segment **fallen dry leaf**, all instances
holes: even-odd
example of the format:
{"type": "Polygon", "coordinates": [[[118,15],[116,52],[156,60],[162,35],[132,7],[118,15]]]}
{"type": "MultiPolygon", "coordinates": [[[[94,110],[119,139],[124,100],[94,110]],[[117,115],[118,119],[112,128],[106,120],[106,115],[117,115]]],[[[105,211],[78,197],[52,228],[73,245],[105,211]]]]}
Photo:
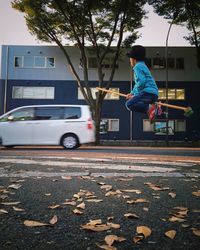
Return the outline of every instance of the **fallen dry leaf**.
{"type": "Polygon", "coordinates": [[[96,226],[94,225],[102,224],[102,220],[101,219],[98,219],[94,220],[90,220],[87,224],[87,225],[91,225],[96,226]]]}
{"type": "Polygon", "coordinates": [[[83,203],[85,202],[81,203],[78,205],[77,204],[77,208],[85,209],[85,203],[83,203]]]}
{"type": "Polygon", "coordinates": [[[198,196],[199,198],[200,194],[200,190],[198,190],[196,191],[191,193],[195,196],[198,196]]]}
{"type": "Polygon", "coordinates": [[[171,216],[169,219],[170,222],[184,222],[185,220],[186,219],[179,218],[175,216],[171,216]]]}
{"type": "Polygon", "coordinates": [[[101,182],[97,182],[98,185],[105,185],[107,183],[101,182]]]}
{"type": "Polygon", "coordinates": [[[52,205],[47,208],[53,209],[55,209],[61,206],[59,205],[52,205]]]}
{"type": "Polygon", "coordinates": [[[60,178],[67,180],[71,180],[73,178],[70,176],[63,176],[60,178]]]}
{"type": "Polygon", "coordinates": [[[129,199],[131,197],[128,195],[123,195],[121,196],[125,199],[129,199]]]}
{"type": "Polygon", "coordinates": [[[115,229],[119,229],[121,227],[120,224],[117,224],[108,222],[107,225],[111,228],[115,229]]]}
{"type": "Polygon", "coordinates": [[[152,190],[157,191],[163,191],[171,189],[168,187],[162,187],[158,185],[148,182],[146,183],[144,183],[144,184],[149,186],[152,190]]]}
{"type": "Polygon", "coordinates": [[[67,201],[61,204],[74,206],[76,205],[76,202],[74,201],[67,201]]]}
{"type": "Polygon", "coordinates": [[[106,244],[110,246],[112,245],[117,238],[117,236],[115,235],[107,235],[104,240],[105,240],[106,244]]]}
{"type": "Polygon", "coordinates": [[[110,246],[111,246],[115,241],[120,242],[127,240],[123,237],[119,237],[115,235],[107,235],[104,240],[105,240],[106,244],[110,246]]]}
{"type": "Polygon", "coordinates": [[[101,199],[88,199],[85,201],[90,202],[98,203],[104,201],[101,199]]]}
{"type": "Polygon", "coordinates": [[[7,206],[12,205],[16,205],[21,203],[19,202],[3,202],[0,204],[5,205],[9,205],[7,206]]]}
{"type": "Polygon", "coordinates": [[[7,214],[8,212],[6,210],[2,209],[0,209],[0,214],[7,214]]]}
{"type": "Polygon", "coordinates": [[[53,225],[57,223],[58,219],[57,215],[54,215],[50,221],[48,222],[52,225],[53,225]]]}
{"type": "Polygon", "coordinates": [[[13,206],[14,211],[26,211],[24,209],[13,206]]]}
{"type": "Polygon", "coordinates": [[[117,191],[108,191],[105,195],[106,197],[111,196],[120,195],[123,193],[119,190],[115,190],[117,191]]]}
{"type": "Polygon", "coordinates": [[[107,192],[108,191],[112,189],[112,186],[110,185],[102,185],[101,187],[102,191],[104,188],[107,192]]]}
{"type": "Polygon", "coordinates": [[[49,224],[36,221],[30,220],[25,220],[24,223],[25,226],[32,227],[49,226],[49,224]]]}
{"type": "Polygon", "coordinates": [[[75,209],[74,208],[73,213],[79,215],[83,214],[83,212],[77,209],[75,209]]]}
{"type": "Polygon", "coordinates": [[[143,193],[139,190],[135,189],[126,189],[121,191],[126,192],[128,192],[133,193],[139,194],[143,193]]]}
{"type": "Polygon", "coordinates": [[[131,204],[140,203],[145,203],[150,202],[145,199],[141,198],[138,199],[132,200],[127,201],[127,204],[131,204]]]}
{"type": "Polygon", "coordinates": [[[19,184],[11,184],[13,185],[9,185],[8,187],[16,190],[20,188],[22,186],[19,184]]]}
{"type": "Polygon", "coordinates": [[[200,237],[200,230],[195,228],[192,228],[193,234],[199,237],[200,237]]]}
{"type": "Polygon", "coordinates": [[[143,234],[145,238],[149,237],[151,234],[151,229],[149,227],[145,226],[137,226],[136,231],[138,234],[143,234]]]}
{"type": "Polygon", "coordinates": [[[106,250],[117,250],[117,248],[113,246],[106,245],[102,245],[96,244],[99,248],[106,250]]]}
{"type": "Polygon", "coordinates": [[[175,198],[176,197],[176,193],[170,192],[169,195],[170,197],[175,198]]]}
{"type": "Polygon", "coordinates": [[[110,226],[106,225],[107,224],[96,225],[92,226],[94,225],[89,225],[85,224],[87,225],[81,225],[81,229],[82,228],[86,230],[95,231],[95,232],[106,231],[110,229],[110,226]]]}
{"type": "Polygon", "coordinates": [[[186,228],[191,226],[188,224],[181,224],[181,227],[186,228]]]}
{"type": "Polygon", "coordinates": [[[135,244],[139,244],[144,238],[144,236],[142,235],[137,235],[133,237],[133,241],[135,244]]]}
{"type": "Polygon", "coordinates": [[[166,232],[165,231],[165,236],[166,236],[171,239],[174,239],[176,235],[176,231],[174,230],[170,230],[166,232]]]}
{"type": "Polygon", "coordinates": [[[140,217],[133,213],[127,213],[123,215],[127,218],[133,219],[137,219],[140,217]]]}

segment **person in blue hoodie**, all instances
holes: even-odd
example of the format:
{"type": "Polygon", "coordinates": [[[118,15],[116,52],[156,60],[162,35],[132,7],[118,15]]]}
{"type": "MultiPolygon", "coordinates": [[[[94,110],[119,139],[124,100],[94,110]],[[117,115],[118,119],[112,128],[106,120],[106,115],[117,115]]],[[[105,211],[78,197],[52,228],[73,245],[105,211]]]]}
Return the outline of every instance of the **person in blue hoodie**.
{"type": "Polygon", "coordinates": [[[135,83],[131,93],[127,94],[126,98],[128,99],[125,104],[126,108],[131,111],[139,112],[148,114],[150,122],[152,123],[155,119],[157,112],[157,106],[155,103],[158,99],[158,88],[154,79],[152,76],[150,71],[145,63],[146,54],[145,49],[143,46],[139,45],[134,45],[131,50],[127,55],[130,59],[130,63],[134,73],[134,81],[135,83]]]}

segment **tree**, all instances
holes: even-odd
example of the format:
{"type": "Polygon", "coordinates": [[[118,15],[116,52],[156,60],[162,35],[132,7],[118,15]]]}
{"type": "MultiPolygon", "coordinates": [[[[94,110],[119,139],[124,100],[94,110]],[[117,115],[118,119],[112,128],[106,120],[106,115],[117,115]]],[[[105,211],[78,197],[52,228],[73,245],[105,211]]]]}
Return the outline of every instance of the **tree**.
{"type": "Polygon", "coordinates": [[[200,1],[198,0],[157,0],[148,0],[148,3],[154,7],[156,12],[157,13],[167,19],[171,19],[175,24],[185,24],[186,26],[191,32],[185,39],[189,41],[191,45],[195,45],[196,49],[197,64],[200,69],[200,1]]]}
{"type": "Polygon", "coordinates": [[[92,50],[97,64],[98,82],[98,86],[108,88],[111,86],[116,68],[116,64],[119,58],[123,46],[129,46],[135,41],[138,36],[136,29],[141,28],[141,21],[145,14],[143,7],[146,2],[146,0],[69,0],[13,0],[12,7],[25,14],[26,23],[30,32],[35,35],[39,40],[47,42],[54,42],[60,47],[66,58],[69,66],[84,97],[86,102],[91,108],[96,125],[96,143],[98,144],[100,139],[99,135],[101,114],[103,100],[106,94],[101,92],[96,93],[96,98],[93,98],[90,86],[87,58],[89,49],[89,46],[92,50]],[[67,40],[79,48],[80,54],[80,59],[82,66],[84,79],[81,80],[70,58],[66,47],[63,42],[67,40]],[[107,80],[104,79],[105,77],[103,66],[103,62],[108,55],[112,56],[111,70],[107,80]],[[129,35],[124,38],[124,32],[129,35]],[[116,45],[113,47],[113,42],[116,45]]]}

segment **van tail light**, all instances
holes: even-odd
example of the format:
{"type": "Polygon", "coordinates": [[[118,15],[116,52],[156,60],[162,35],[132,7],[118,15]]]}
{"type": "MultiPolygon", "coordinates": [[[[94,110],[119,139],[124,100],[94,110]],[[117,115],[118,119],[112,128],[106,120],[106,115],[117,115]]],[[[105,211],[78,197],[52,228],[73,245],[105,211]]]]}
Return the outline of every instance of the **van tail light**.
{"type": "Polygon", "coordinates": [[[89,129],[93,129],[93,123],[91,118],[89,118],[87,124],[87,128],[89,129]]]}

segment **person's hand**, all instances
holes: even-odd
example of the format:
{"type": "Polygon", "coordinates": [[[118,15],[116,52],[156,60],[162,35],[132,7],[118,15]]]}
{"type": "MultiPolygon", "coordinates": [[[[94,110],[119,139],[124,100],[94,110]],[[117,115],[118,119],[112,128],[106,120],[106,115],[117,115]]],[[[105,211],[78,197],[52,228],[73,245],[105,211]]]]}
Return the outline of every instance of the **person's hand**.
{"type": "Polygon", "coordinates": [[[126,99],[130,99],[133,98],[133,94],[131,93],[130,93],[126,95],[126,99]]]}

